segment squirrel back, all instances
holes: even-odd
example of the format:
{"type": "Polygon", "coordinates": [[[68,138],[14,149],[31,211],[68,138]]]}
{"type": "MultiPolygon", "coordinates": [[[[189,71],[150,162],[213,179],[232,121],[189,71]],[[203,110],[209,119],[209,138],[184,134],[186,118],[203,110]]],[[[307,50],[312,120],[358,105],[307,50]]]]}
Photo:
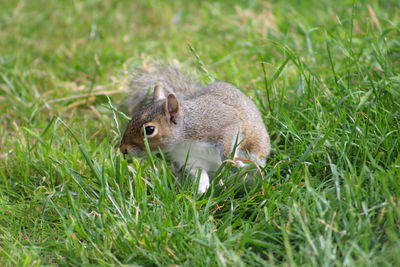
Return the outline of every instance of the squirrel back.
{"type": "Polygon", "coordinates": [[[251,99],[230,83],[224,82],[214,82],[203,88],[186,100],[181,102],[181,113],[185,128],[183,133],[179,135],[180,139],[207,141],[218,140],[217,142],[220,147],[222,158],[227,158],[232,151],[235,140],[238,136],[238,150],[236,155],[242,158],[247,158],[249,152],[253,156],[250,158],[260,165],[264,166],[266,158],[270,151],[270,140],[260,113],[251,99]]]}

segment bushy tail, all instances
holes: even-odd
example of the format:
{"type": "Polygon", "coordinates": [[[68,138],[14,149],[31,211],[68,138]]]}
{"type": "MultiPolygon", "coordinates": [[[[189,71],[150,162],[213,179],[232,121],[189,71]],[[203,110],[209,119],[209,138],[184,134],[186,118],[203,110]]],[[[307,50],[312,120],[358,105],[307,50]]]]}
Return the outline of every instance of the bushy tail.
{"type": "Polygon", "coordinates": [[[184,99],[189,97],[195,93],[195,91],[201,88],[201,84],[193,77],[183,74],[176,66],[159,64],[149,65],[146,64],[140,67],[136,67],[134,71],[130,73],[131,77],[129,86],[132,90],[132,95],[127,98],[125,104],[128,115],[131,116],[143,106],[146,102],[151,101],[153,90],[156,83],[161,82],[163,83],[166,94],[173,93],[180,99],[184,99]]]}

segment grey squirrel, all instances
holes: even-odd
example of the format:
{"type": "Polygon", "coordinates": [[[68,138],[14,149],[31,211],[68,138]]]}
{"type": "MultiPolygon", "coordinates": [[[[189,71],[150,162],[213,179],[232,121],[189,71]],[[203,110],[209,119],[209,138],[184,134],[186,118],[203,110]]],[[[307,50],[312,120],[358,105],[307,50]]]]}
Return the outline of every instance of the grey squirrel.
{"type": "MultiPolygon", "coordinates": [[[[160,148],[169,158],[175,171],[180,172],[186,163],[186,169],[193,179],[198,178],[198,192],[203,193],[208,189],[210,182],[219,166],[230,156],[236,143],[237,147],[234,153],[234,158],[250,160],[264,167],[270,151],[270,139],[260,114],[252,100],[231,84],[224,82],[215,82],[203,87],[192,78],[181,73],[177,68],[170,66],[157,65],[146,70],[140,69],[134,72],[131,86],[135,90],[133,95],[127,99],[128,113],[133,117],[127,126],[120,145],[120,151],[124,154],[140,157],[146,156],[144,140],[146,134],[151,152],[157,153],[160,148]]],[[[245,165],[239,161],[239,166],[245,165]]]]}

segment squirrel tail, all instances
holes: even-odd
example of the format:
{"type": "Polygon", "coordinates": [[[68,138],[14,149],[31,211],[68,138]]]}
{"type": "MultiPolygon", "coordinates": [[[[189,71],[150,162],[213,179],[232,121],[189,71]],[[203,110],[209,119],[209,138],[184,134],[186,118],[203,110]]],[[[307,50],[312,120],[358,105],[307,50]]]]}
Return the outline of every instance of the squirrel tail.
{"type": "Polygon", "coordinates": [[[146,104],[146,102],[150,101],[153,93],[153,89],[156,83],[160,82],[163,83],[166,94],[174,93],[179,99],[184,99],[189,97],[194,94],[197,90],[201,88],[201,84],[193,77],[182,73],[177,67],[170,65],[155,64],[153,65],[144,64],[140,67],[136,67],[133,72],[130,73],[131,78],[130,79],[129,87],[133,92],[131,96],[129,96],[125,102],[126,109],[129,116],[131,116],[146,104]]]}

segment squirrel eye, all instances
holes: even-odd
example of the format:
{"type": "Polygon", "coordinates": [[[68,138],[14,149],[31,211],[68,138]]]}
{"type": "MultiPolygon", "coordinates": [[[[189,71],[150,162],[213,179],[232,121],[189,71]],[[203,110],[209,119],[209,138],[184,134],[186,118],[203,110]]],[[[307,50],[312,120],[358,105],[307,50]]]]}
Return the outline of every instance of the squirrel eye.
{"type": "Polygon", "coordinates": [[[147,136],[151,136],[154,132],[155,130],[155,126],[147,126],[146,125],[145,130],[147,136]]]}

